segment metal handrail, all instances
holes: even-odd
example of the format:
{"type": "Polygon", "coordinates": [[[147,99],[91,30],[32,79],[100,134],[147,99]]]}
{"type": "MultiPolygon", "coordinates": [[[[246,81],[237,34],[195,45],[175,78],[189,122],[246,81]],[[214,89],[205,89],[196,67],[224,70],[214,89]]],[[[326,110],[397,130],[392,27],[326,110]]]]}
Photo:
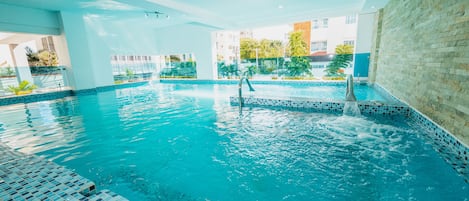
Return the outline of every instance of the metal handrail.
{"type": "Polygon", "coordinates": [[[242,96],[242,85],[244,79],[247,83],[249,87],[250,92],[251,91],[255,91],[250,82],[249,83],[249,79],[246,76],[242,76],[240,79],[238,86],[239,104],[239,108],[241,112],[242,106],[243,108],[244,102],[242,96]]]}

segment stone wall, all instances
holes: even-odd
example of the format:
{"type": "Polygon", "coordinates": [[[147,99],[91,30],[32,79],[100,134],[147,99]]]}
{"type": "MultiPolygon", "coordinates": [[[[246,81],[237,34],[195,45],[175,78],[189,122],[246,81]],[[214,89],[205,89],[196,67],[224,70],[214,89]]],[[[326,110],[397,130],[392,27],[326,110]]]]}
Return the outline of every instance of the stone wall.
{"type": "Polygon", "coordinates": [[[368,75],[369,82],[374,83],[376,80],[377,63],[378,59],[380,45],[381,39],[382,27],[383,9],[380,9],[375,13],[372,37],[372,44],[370,54],[369,70],[368,75]]]}
{"type": "Polygon", "coordinates": [[[372,50],[372,54],[378,52],[376,75],[376,82],[388,90],[393,94],[415,108],[452,133],[464,143],[469,146],[469,0],[391,0],[383,10],[381,35],[380,33],[379,51],[372,50]]]}

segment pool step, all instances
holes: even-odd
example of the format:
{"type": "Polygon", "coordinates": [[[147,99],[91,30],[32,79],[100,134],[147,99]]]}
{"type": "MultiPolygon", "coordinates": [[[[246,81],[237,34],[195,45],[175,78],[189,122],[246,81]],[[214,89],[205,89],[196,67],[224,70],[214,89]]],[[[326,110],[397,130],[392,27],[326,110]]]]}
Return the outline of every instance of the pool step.
{"type": "MultiPolygon", "coordinates": [[[[278,108],[290,110],[309,112],[316,112],[343,113],[343,109],[345,105],[345,101],[337,100],[321,100],[298,97],[278,97],[256,96],[245,96],[243,99],[243,106],[248,107],[257,107],[278,108]]],[[[358,106],[360,109],[362,115],[377,115],[392,116],[397,115],[408,116],[410,109],[409,107],[401,104],[389,104],[371,101],[358,101],[358,106]]],[[[239,106],[239,98],[235,96],[230,96],[230,104],[233,106],[239,106]]]]}
{"type": "Polygon", "coordinates": [[[96,198],[108,197],[113,199],[106,200],[126,200],[125,198],[109,191],[105,190],[96,193],[96,187],[93,182],[65,168],[43,158],[34,155],[30,155],[18,152],[11,149],[0,142],[0,200],[41,200],[45,199],[50,200],[90,200],[96,198]]]}

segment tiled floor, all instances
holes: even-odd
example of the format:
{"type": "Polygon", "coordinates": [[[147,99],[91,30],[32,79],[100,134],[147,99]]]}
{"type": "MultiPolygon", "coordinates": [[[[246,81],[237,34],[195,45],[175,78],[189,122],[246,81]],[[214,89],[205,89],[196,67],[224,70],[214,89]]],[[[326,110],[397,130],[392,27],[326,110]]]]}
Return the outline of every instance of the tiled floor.
{"type": "Polygon", "coordinates": [[[108,190],[103,190],[96,193],[96,185],[91,181],[61,166],[34,155],[28,155],[15,151],[0,143],[0,201],[15,200],[91,200],[122,201],[127,199],[108,190]]]}

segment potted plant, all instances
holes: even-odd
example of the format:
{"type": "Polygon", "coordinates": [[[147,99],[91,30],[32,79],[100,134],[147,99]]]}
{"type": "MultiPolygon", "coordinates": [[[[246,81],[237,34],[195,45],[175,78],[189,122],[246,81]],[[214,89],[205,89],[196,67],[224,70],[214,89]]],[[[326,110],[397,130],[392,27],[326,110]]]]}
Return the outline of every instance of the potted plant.
{"type": "Polygon", "coordinates": [[[12,92],[16,95],[23,95],[31,93],[32,91],[33,90],[37,88],[37,86],[33,84],[30,84],[28,81],[24,80],[19,84],[19,86],[18,87],[12,86],[13,85],[8,86],[7,90],[12,92]]]}
{"type": "Polygon", "coordinates": [[[129,82],[135,81],[134,80],[135,75],[133,71],[129,69],[126,69],[126,74],[128,81],[129,82]]]}

